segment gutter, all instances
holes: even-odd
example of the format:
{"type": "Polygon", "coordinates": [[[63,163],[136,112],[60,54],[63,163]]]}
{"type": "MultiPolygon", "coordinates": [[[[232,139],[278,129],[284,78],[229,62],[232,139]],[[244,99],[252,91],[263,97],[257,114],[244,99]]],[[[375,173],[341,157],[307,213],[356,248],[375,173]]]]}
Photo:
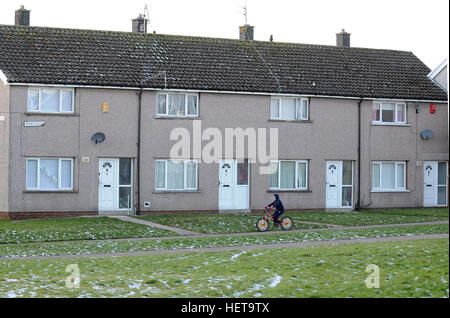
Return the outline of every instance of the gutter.
{"type": "Polygon", "coordinates": [[[362,97],[358,103],[358,145],[357,149],[358,153],[358,182],[357,180],[358,186],[358,190],[356,206],[355,205],[356,211],[360,211],[361,209],[361,105],[364,99],[362,97]]]}
{"type": "Polygon", "coordinates": [[[138,97],[138,125],[137,138],[138,136],[137,145],[137,191],[137,195],[135,207],[135,215],[139,213],[140,211],[140,182],[141,160],[141,117],[142,99],[142,95],[143,91],[142,89],[137,93],[138,97]]]}
{"type": "MultiPolygon", "coordinates": [[[[211,90],[181,89],[153,88],[134,87],[118,86],[107,86],[85,85],[50,84],[28,83],[13,83],[5,82],[9,85],[14,86],[26,86],[49,87],[87,88],[98,89],[113,89],[128,90],[151,91],[183,92],[194,93],[208,93],[227,94],[250,95],[273,96],[300,97],[331,98],[329,99],[345,99],[360,100],[362,97],[346,96],[325,95],[305,94],[273,93],[269,92],[256,92],[211,90]]],[[[369,98],[362,98],[363,100],[382,101],[416,102],[435,103],[448,103],[447,100],[417,99],[404,99],[396,98],[398,99],[386,98],[369,98]]]]}

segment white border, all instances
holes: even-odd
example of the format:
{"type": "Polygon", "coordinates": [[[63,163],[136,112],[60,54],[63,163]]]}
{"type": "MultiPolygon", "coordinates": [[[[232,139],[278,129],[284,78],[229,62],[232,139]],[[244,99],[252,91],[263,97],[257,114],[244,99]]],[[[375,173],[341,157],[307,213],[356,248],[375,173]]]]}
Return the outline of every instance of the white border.
{"type": "Polygon", "coordinates": [[[8,83],[6,75],[3,73],[1,69],[0,70],[0,80],[4,83],[2,84],[7,85],[8,83]]]}

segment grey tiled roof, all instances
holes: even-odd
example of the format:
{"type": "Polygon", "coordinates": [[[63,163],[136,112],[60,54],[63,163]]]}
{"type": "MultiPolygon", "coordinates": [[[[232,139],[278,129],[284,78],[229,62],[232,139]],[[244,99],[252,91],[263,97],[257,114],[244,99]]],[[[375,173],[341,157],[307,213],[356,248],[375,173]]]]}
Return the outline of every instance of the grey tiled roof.
{"type": "Polygon", "coordinates": [[[410,52],[387,50],[255,41],[251,42],[228,39],[104,31],[0,25],[0,67],[10,83],[32,83],[134,87],[256,92],[382,98],[447,100],[447,94],[427,78],[430,69],[410,52]]]}

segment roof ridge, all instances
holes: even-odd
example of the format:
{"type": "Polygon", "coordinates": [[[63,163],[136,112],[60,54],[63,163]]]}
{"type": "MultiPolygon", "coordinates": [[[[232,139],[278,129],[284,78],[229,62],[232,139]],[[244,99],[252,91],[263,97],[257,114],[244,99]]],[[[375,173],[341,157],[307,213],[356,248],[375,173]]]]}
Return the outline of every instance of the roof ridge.
{"type": "MultiPolygon", "coordinates": [[[[205,36],[187,35],[157,33],[136,33],[129,31],[104,30],[92,29],[69,28],[41,26],[21,26],[0,24],[0,28],[4,27],[21,29],[44,29],[60,31],[76,31],[115,34],[124,34],[138,37],[159,36],[174,38],[199,39],[226,41],[240,43],[249,41],[244,41],[237,39],[205,36]]],[[[327,44],[318,44],[294,42],[285,42],[257,40],[253,40],[253,43],[272,44],[270,45],[295,46],[332,48],[342,50],[357,50],[380,51],[404,53],[410,53],[414,55],[412,51],[377,48],[355,47],[343,47],[327,44]]]]}

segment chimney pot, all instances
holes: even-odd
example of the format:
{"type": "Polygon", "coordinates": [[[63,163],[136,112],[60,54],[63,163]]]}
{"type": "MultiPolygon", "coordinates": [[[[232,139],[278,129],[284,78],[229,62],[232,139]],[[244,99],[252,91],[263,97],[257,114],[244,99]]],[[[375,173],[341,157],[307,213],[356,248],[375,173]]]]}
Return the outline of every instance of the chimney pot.
{"type": "Polygon", "coordinates": [[[21,5],[19,9],[15,11],[15,25],[28,26],[30,25],[30,10],[25,9],[23,5],[21,5]]]}
{"type": "Polygon", "coordinates": [[[141,14],[139,14],[138,18],[132,19],[132,32],[135,33],[147,33],[147,27],[148,19],[147,19],[141,14]]]}
{"type": "Polygon", "coordinates": [[[244,25],[239,27],[239,36],[240,40],[244,41],[249,40],[253,40],[254,38],[254,26],[251,26],[247,24],[244,25]]]}
{"type": "Polygon", "coordinates": [[[336,34],[336,46],[341,47],[350,47],[350,36],[351,34],[346,32],[343,28],[341,32],[336,34]]]}

